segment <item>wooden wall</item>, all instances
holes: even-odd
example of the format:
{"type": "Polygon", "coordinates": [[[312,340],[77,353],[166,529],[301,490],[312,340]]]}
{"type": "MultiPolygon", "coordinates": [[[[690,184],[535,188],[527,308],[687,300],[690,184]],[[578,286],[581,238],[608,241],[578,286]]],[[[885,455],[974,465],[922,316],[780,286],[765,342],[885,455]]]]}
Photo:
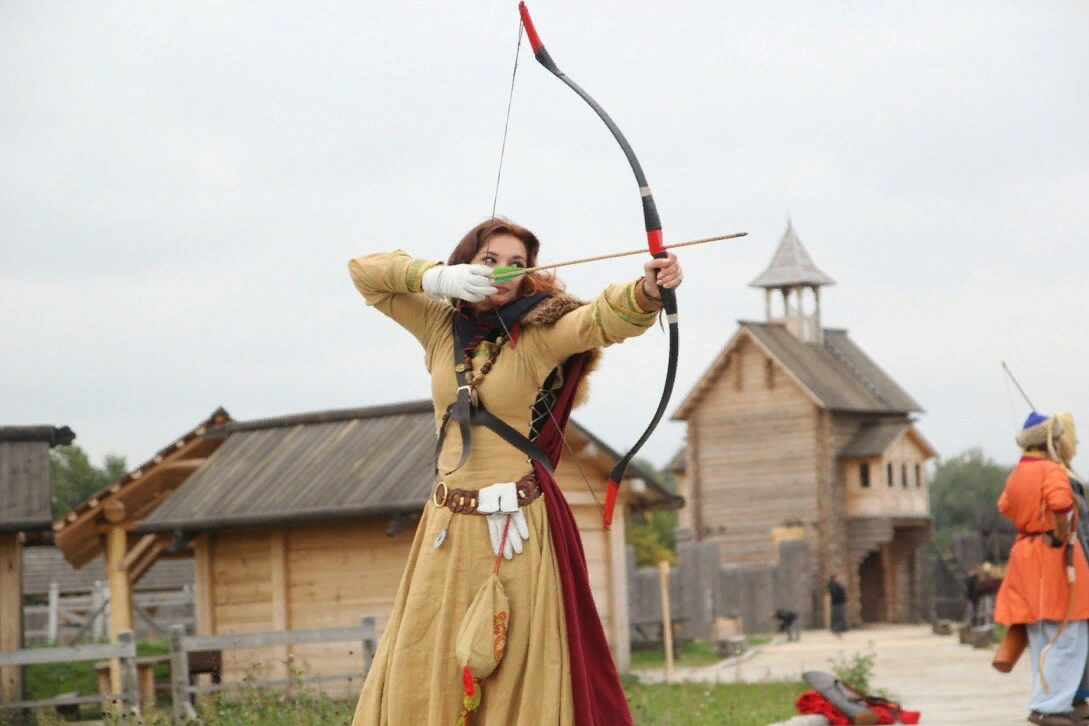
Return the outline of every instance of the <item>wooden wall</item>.
{"type": "MultiPolygon", "coordinates": [[[[195,541],[198,633],[215,634],[355,626],[363,613],[375,613],[380,634],[386,627],[414,534],[410,529],[393,538],[386,537],[387,518],[369,518],[267,529],[227,530],[204,534],[195,541]]],[[[630,666],[623,515],[618,514],[609,533],[604,531],[599,510],[576,471],[577,483],[558,472],[580,529],[595,601],[619,669],[624,673],[630,666]]],[[[224,651],[224,679],[290,677],[287,661],[311,674],[347,673],[359,670],[361,657],[358,644],[347,643],[224,651]]],[[[333,695],[353,697],[359,693],[360,683],[330,683],[325,690],[333,695]]]]}
{"type": "Polygon", "coordinates": [[[843,460],[840,466],[847,494],[847,515],[851,517],[925,517],[930,515],[925,452],[908,432],[890,446],[883,457],[843,460]],[[862,488],[860,467],[863,463],[869,467],[870,487],[862,488]],[[894,481],[890,487],[887,478],[888,467],[891,463],[894,481]],[[906,472],[906,487],[903,479],[906,472]]]}
{"type": "Polygon", "coordinates": [[[773,527],[800,522],[812,527],[817,519],[818,440],[816,405],[784,370],[772,362],[757,345],[743,337],[739,341],[723,373],[689,420],[689,438],[696,433],[700,443],[693,466],[698,467],[699,493],[695,491],[702,527],[696,538],[721,541],[726,562],[773,562],[777,554],[771,534],[773,527]]]}
{"type": "Polygon", "coordinates": [[[677,487],[677,494],[685,498],[686,505],[677,511],[678,516],[677,529],[681,531],[695,532],[696,528],[694,512],[693,499],[692,477],[690,475],[688,470],[684,472],[675,472],[674,477],[677,487]]]}

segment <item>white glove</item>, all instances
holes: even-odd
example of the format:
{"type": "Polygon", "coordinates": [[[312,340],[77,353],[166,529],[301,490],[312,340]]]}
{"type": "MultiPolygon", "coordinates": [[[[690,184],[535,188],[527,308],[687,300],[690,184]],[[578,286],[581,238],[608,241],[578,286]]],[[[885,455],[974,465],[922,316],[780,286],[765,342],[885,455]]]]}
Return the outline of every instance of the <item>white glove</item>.
{"type": "Polygon", "coordinates": [[[502,554],[509,561],[515,553],[521,554],[524,550],[523,543],[529,539],[528,525],[518,503],[516,482],[506,482],[490,485],[479,490],[477,511],[486,516],[493,552],[497,556],[501,555],[500,545],[502,541],[502,554]],[[506,528],[506,540],[502,539],[506,528]]]}
{"type": "Polygon", "coordinates": [[[424,272],[421,283],[424,291],[433,299],[440,300],[451,297],[474,303],[498,292],[491,277],[492,269],[486,265],[459,264],[448,266],[444,265],[432,268],[424,272]]]}

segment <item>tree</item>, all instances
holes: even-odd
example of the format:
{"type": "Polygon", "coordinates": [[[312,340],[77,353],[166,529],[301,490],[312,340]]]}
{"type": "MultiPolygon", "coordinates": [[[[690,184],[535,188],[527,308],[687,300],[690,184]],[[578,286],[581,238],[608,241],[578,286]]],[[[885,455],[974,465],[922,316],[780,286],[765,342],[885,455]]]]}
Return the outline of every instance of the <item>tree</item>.
{"type": "Polygon", "coordinates": [[[84,451],[77,445],[54,447],[50,452],[50,464],[52,488],[52,516],[56,519],[62,517],[78,505],[126,474],[127,468],[125,458],[114,454],[107,455],[101,468],[93,465],[84,451]]]}
{"type": "MultiPolygon", "coordinates": [[[[633,548],[637,566],[656,566],[662,559],[676,565],[676,530],[678,519],[676,510],[651,510],[630,516],[626,523],[626,542],[633,548]]],[[[653,474],[664,487],[671,492],[676,492],[676,481],[671,473],[658,471],[646,460],[637,460],[639,467],[653,474]]]]}
{"type": "Polygon", "coordinates": [[[930,481],[930,501],[936,541],[942,546],[947,544],[952,533],[959,530],[978,530],[985,523],[994,521],[997,501],[1011,468],[999,464],[988,457],[977,447],[962,452],[953,458],[939,460],[930,481]]]}

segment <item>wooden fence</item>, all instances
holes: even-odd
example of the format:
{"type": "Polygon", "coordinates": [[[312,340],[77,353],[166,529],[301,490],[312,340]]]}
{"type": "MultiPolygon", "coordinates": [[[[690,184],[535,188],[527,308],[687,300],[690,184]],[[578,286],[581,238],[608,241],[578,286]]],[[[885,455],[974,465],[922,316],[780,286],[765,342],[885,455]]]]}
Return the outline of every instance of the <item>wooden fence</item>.
{"type": "Polygon", "coordinates": [[[171,650],[171,684],[173,707],[173,725],[179,726],[199,719],[189,697],[195,694],[215,692],[233,688],[281,686],[302,683],[363,679],[369,670],[377,645],[376,616],[365,614],[359,627],[235,634],[212,636],[187,636],[184,625],[174,625],[170,627],[171,650]],[[279,679],[237,681],[193,686],[189,680],[188,653],[192,651],[211,651],[239,648],[251,648],[343,642],[358,641],[362,643],[361,671],[352,673],[279,679]]]}
{"type": "Polygon", "coordinates": [[[97,644],[63,647],[39,648],[10,651],[0,651],[0,666],[22,666],[35,664],[91,661],[116,658],[121,662],[122,689],[120,694],[102,694],[91,696],[68,695],[47,699],[0,703],[0,710],[73,705],[111,701],[120,703],[124,714],[139,716],[140,709],[136,662],[136,649],[132,631],[125,630],[118,634],[118,644],[97,644]]]}
{"type": "MultiPolygon", "coordinates": [[[[364,615],[360,627],[353,627],[204,636],[188,636],[185,624],[176,624],[170,627],[171,688],[173,704],[173,723],[177,726],[199,720],[190,700],[192,695],[242,687],[264,687],[359,679],[364,679],[369,670],[377,645],[376,616],[364,615]],[[226,649],[333,643],[355,641],[362,643],[361,670],[351,673],[264,680],[252,680],[196,685],[190,683],[189,653],[196,651],[221,651],[226,649]]],[[[119,694],[67,695],[46,699],[0,703],[0,710],[65,706],[104,702],[120,703],[123,714],[139,716],[140,710],[140,696],[135,642],[132,631],[125,630],[118,634],[118,644],[96,644],[0,651],[0,667],[50,663],[93,661],[116,658],[120,661],[122,688],[119,694]]]]}
{"type": "MultiPolygon", "coordinates": [[[[90,595],[63,595],[57,582],[51,582],[47,604],[24,606],[24,639],[27,644],[41,644],[74,643],[86,640],[93,642],[107,635],[109,616],[109,592],[104,582],[96,581],[90,595]]],[[[134,593],[132,600],[133,613],[136,618],[135,633],[137,640],[145,634],[166,639],[169,625],[180,622],[192,627],[196,624],[193,615],[195,600],[192,587],[174,591],[134,593]]]]}

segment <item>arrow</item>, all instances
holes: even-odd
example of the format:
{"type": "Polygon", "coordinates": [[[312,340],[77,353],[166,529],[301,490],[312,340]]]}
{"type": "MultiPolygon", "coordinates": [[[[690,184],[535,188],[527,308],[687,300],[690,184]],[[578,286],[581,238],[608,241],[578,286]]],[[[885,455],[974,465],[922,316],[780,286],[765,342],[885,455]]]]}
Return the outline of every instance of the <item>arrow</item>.
{"type": "MultiPolygon", "coordinates": [[[[495,282],[502,283],[515,279],[527,273],[596,261],[640,254],[645,254],[647,250],[643,247],[639,249],[584,258],[528,268],[510,267],[493,267],[492,275],[495,282]]],[[[742,237],[747,235],[747,231],[725,235],[722,235],[676,243],[663,246],[663,249],[671,249],[702,244],[717,241],[742,237]]]]}

